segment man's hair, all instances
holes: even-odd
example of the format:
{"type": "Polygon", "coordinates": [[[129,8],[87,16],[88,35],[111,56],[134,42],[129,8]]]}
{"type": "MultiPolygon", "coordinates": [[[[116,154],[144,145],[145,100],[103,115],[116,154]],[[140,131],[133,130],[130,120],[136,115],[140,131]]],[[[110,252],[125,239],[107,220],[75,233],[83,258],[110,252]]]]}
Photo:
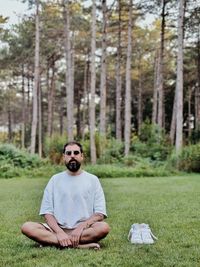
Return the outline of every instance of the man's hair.
{"type": "Polygon", "coordinates": [[[75,141],[71,141],[69,142],[68,142],[64,145],[63,150],[63,155],[65,152],[65,150],[67,146],[72,145],[76,145],[80,148],[80,152],[83,153],[83,149],[81,144],[79,142],[75,141]]]}

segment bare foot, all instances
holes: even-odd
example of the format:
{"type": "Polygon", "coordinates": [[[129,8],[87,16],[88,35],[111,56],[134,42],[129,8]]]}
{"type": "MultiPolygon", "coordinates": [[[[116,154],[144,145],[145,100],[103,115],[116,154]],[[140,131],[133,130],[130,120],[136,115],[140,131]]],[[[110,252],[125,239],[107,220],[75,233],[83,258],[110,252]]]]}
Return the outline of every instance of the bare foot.
{"type": "Polygon", "coordinates": [[[89,243],[87,244],[79,244],[77,248],[84,249],[90,249],[99,250],[100,249],[100,245],[97,243],[89,243]]]}

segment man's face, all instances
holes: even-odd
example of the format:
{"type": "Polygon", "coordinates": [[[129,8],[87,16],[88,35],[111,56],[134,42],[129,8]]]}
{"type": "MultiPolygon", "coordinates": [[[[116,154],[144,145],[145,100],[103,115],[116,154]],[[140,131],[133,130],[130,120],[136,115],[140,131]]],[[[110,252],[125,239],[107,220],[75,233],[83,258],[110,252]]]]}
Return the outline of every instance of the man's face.
{"type": "Polygon", "coordinates": [[[68,170],[75,173],[76,172],[80,169],[82,161],[83,161],[83,155],[80,150],[80,147],[76,145],[68,145],[65,149],[64,159],[66,167],[68,168],[68,170]]]}

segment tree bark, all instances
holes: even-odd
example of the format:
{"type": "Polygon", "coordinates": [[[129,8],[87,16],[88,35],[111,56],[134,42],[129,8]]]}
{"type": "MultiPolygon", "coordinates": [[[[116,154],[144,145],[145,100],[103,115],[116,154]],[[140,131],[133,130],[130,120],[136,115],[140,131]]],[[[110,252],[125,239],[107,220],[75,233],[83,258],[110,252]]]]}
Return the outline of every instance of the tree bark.
{"type": "MultiPolygon", "coordinates": [[[[55,85],[55,62],[54,61],[52,67],[51,65],[52,73],[51,71],[51,76],[50,78],[48,74],[47,81],[48,85],[49,83],[49,77],[50,79],[50,86],[47,86],[49,90],[48,91],[48,120],[47,133],[49,137],[51,137],[53,132],[53,119],[54,107],[54,103],[55,85]]],[[[49,70],[47,70],[48,72],[49,74],[49,70]]]]}
{"type": "Polygon", "coordinates": [[[88,98],[89,92],[88,93],[89,81],[89,68],[90,64],[89,61],[88,56],[87,54],[85,58],[84,73],[84,77],[83,94],[83,108],[82,115],[83,113],[81,129],[82,137],[83,141],[85,137],[85,128],[88,123],[89,126],[89,118],[88,114],[89,108],[89,102],[88,98]]]}
{"type": "Polygon", "coordinates": [[[96,76],[95,60],[96,42],[96,5],[95,0],[93,0],[92,3],[92,25],[91,29],[92,33],[91,40],[91,83],[90,87],[91,89],[90,110],[89,114],[90,120],[90,147],[91,163],[94,164],[96,163],[96,153],[95,134],[95,96],[96,76]]]}
{"type": "Polygon", "coordinates": [[[125,155],[126,157],[129,153],[130,147],[131,127],[131,64],[132,44],[132,0],[130,0],[129,3],[129,13],[128,32],[128,40],[127,53],[126,72],[126,82],[125,101],[125,126],[124,130],[125,144],[125,155]]]}
{"type": "Polygon", "coordinates": [[[142,71],[140,66],[139,68],[139,80],[138,95],[138,117],[137,115],[138,119],[137,117],[138,123],[138,134],[140,134],[140,131],[142,123],[142,71]]]}
{"type": "Polygon", "coordinates": [[[21,145],[22,149],[25,148],[25,134],[26,122],[25,124],[26,116],[25,117],[26,110],[26,106],[25,89],[25,81],[24,68],[24,64],[22,64],[22,117],[21,134],[21,145]]]}
{"type": "Polygon", "coordinates": [[[39,83],[38,90],[38,153],[41,158],[42,156],[42,102],[41,91],[41,87],[39,83]]]}
{"type": "Polygon", "coordinates": [[[102,0],[103,21],[103,25],[102,42],[102,49],[101,68],[101,74],[100,93],[100,135],[105,136],[106,134],[106,64],[106,57],[107,41],[107,11],[106,0],[102,0]]]}
{"type": "Polygon", "coordinates": [[[159,72],[158,68],[159,68],[158,60],[159,54],[158,49],[155,56],[154,71],[154,84],[153,99],[152,116],[152,122],[153,124],[157,124],[158,120],[158,78],[159,72]]]}
{"type": "Polygon", "coordinates": [[[200,131],[200,25],[199,27],[198,35],[197,48],[197,85],[195,89],[195,130],[200,131]]]}
{"type": "Polygon", "coordinates": [[[178,40],[177,69],[176,88],[177,92],[176,97],[177,95],[176,108],[176,152],[178,153],[182,147],[183,141],[183,30],[184,10],[184,4],[185,0],[180,0],[179,3],[178,27],[178,40]]]}
{"type": "Polygon", "coordinates": [[[177,91],[175,88],[175,94],[174,96],[173,109],[171,122],[170,131],[170,136],[171,144],[174,144],[175,143],[175,139],[176,125],[176,101],[177,103],[176,95],[176,91],[177,91]]]}
{"type": "Polygon", "coordinates": [[[73,134],[74,114],[74,99],[73,95],[72,76],[72,62],[71,51],[70,32],[70,25],[69,6],[69,2],[68,0],[64,0],[62,1],[63,5],[63,9],[64,29],[64,46],[65,50],[66,66],[66,85],[67,105],[67,136],[69,141],[74,139],[73,138],[73,134]]]}
{"type": "Polygon", "coordinates": [[[163,78],[163,71],[164,53],[164,48],[165,30],[165,15],[166,17],[165,10],[167,2],[166,0],[162,0],[162,13],[161,15],[162,19],[161,28],[161,32],[159,56],[159,63],[158,71],[159,69],[158,78],[158,124],[161,128],[164,124],[163,119],[164,121],[164,97],[163,78]]]}
{"type": "Polygon", "coordinates": [[[122,58],[121,51],[121,0],[118,0],[118,12],[119,16],[118,21],[118,40],[117,55],[116,74],[116,137],[120,142],[122,138],[122,130],[121,113],[122,108],[121,106],[122,98],[121,94],[122,88],[121,69],[121,56],[122,58]]]}
{"type": "Polygon", "coordinates": [[[30,146],[31,153],[35,153],[36,143],[36,137],[38,118],[38,94],[39,78],[40,74],[39,67],[39,53],[40,43],[39,24],[39,0],[36,0],[36,13],[35,28],[36,26],[35,33],[36,36],[35,41],[35,63],[34,78],[33,97],[33,109],[31,135],[31,148],[30,146]]]}

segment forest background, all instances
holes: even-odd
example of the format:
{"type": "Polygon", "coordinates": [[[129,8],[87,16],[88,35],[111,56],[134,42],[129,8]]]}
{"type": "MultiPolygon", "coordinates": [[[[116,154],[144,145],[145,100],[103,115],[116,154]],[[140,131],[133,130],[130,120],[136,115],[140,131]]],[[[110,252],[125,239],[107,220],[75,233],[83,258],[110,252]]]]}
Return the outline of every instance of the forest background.
{"type": "Polygon", "coordinates": [[[62,145],[68,140],[76,139],[82,142],[91,163],[113,163],[122,161],[129,165],[133,166],[140,155],[147,162],[164,162],[170,157],[173,163],[183,170],[199,171],[200,147],[198,143],[200,139],[200,5],[197,0],[163,1],[150,0],[146,1],[105,1],[41,1],[27,1],[33,11],[24,15],[19,23],[13,25],[8,29],[4,29],[7,18],[0,17],[1,28],[0,35],[1,42],[0,53],[0,137],[1,143],[11,143],[34,154],[38,153],[40,157],[49,156],[54,163],[61,163],[62,145]]]}

